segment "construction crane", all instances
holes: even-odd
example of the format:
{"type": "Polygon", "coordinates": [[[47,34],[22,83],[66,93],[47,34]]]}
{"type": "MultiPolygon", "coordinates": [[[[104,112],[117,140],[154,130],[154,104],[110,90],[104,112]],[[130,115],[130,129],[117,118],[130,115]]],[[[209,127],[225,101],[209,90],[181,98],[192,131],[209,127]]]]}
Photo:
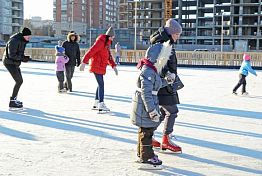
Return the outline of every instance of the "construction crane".
{"type": "Polygon", "coordinates": [[[165,0],[164,3],[164,10],[165,8],[164,15],[164,20],[166,21],[172,17],[172,0],[165,0]]]}

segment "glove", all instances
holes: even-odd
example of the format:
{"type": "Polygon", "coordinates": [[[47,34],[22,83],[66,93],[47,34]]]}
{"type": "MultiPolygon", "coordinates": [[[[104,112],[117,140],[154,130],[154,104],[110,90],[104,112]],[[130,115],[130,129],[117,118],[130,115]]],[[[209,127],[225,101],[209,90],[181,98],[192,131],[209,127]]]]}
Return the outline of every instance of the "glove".
{"type": "Polygon", "coordinates": [[[168,71],[165,78],[168,84],[172,84],[175,80],[176,78],[176,74],[172,73],[171,73],[168,71]]]}
{"type": "Polygon", "coordinates": [[[84,71],[86,63],[85,65],[85,63],[81,63],[80,66],[80,71],[84,71]]]}
{"type": "Polygon", "coordinates": [[[161,115],[160,115],[156,109],[153,110],[153,111],[149,113],[149,115],[152,121],[157,122],[161,121],[160,120],[161,115]]]}
{"type": "Polygon", "coordinates": [[[118,71],[116,67],[113,68],[116,75],[117,76],[118,75],[118,71]]]}
{"type": "Polygon", "coordinates": [[[22,58],[22,62],[28,62],[30,60],[30,56],[25,56],[22,58]]]}

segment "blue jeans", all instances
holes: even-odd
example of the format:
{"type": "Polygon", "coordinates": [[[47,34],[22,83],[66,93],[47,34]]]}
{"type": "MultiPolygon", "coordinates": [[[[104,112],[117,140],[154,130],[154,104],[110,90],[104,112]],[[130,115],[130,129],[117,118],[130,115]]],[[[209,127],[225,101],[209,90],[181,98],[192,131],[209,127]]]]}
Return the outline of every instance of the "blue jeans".
{"type": "Polygon", "coordinates": [[[116,64],[119,64],[120,60],[120,56],[116,56],[115,60],[116,64]]]}
{"type": "Polygon", "coordinates": [[[95,99],[98,100],[100,101],[98,102],[103,102],[104,100],[104,83],[103,76],[102,74],[98,74],[94,73],[96,80],[98,84],[98,87],[97,87],[95,99]]]}

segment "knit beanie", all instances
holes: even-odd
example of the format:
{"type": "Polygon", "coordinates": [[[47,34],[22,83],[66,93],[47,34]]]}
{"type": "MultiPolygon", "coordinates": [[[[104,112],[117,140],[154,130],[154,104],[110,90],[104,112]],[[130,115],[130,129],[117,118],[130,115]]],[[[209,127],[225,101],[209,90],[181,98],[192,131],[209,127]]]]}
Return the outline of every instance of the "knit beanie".
{"type": "Polygon", "coordinates": [[[170,19],[166,21],[165,28],[168,34],[171,35],[176,33],[180,33],[178,34],[182,33],[182,28],[180,24],[175,20],[174,19],[170,19]]]}
{"type": "Polygon", "coordinates": [[[105,34],[111,37],[114,36],[115,36],[114,29],[111,27],[109,27],[105,34]]]}
{"type": "Polygon", "coordinates": [[[244,52],[243,59],[243,60],[247,61],[251,60],[251,56],[245,53],[244,52]]]}
{"type": "Polygon", "coordinates": [[[22,31],[22,35],[24,36],[28,36],[31,35],[31,30],[29,28],[25,27],[24,27],[22,31]]]}

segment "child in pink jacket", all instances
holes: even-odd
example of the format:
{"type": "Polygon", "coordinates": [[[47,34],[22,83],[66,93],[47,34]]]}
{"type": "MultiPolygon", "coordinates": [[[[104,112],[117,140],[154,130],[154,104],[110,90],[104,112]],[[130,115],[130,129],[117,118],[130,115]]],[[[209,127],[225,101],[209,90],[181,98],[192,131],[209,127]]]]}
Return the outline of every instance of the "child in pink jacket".
{"type": "Polygon", "coordinates": [[[58,91],[59,93],[66,92],[66,90],[64,88],[64,79],[65,63],[67,63],[69,60],[69,58],[64,54],[65,50],[66,49],[62,47],[62,41],[58,41],[58,45],[55,46],[56,52],[56,58],[55,62],[56,66],[56,75],[59,83],[58,86],[58,91]]]}

